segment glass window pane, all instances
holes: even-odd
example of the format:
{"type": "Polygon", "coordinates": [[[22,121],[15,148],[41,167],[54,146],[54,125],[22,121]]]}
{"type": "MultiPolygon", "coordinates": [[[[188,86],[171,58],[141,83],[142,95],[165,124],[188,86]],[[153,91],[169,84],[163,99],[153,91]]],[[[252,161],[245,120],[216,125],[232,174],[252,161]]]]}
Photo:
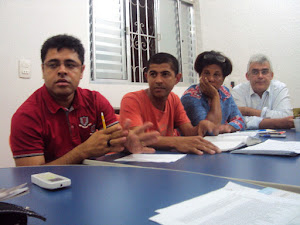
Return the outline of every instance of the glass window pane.
{"type": "Polygon", "coordinates": [[[183,79],[183,82],[187,84],[191,84],[197,82],[198,82],[198,77],[195,72],[193,66],[195,58],[194,39],[193,13],[193,9],[192,5],[185,3],[181,2],[181,8],[180,12],[181,12],[180,18],[181,22],[180,21],[181,29],[181,45],[182,59],[181,57],[182,63],[182,73],[185,75],[183,79]]]}
{"type": "Polygon", "coordinates": [[[123,8],[122,4],[123,0],[110,0],[109,3],[104,0],[96,0],[92,2],[92,14],[91,18],[93,22],[92,32],[91,33],[93,42],[92,47],[92,54],[91,59],[92,63],[91,67],[93,72],[93,79],[127,79],[126,74],[126,62],[124,32],[124,16],[122,12],[123,8]]]}
{"type": "Polygon", "coordinates": [[[179,16],[178,12],[177,1],[175,0],[161,0],[159,4],[159,13],[160,22],[159,20],[160,30],[160,52],[166,52],[174,55],[179,61],[181,57],[180,40],[180,36],[179,23],[178,16],[179,16]]]}
{"type": "Polygon", "coordinates": [[[90,56],[91,62],[91,72],[93,80],[105,79],[126,80],[133,82],[146,82],[144,78],[144,71],[148,58],[158,51],[163,52],[167,52],[173,55],[178,59],[180,66],[180,70],[183,74],[183,84],[190,84],[194,82],[196,78],[193,68],[193,63],[195,55],[194,27],[193,23],[193,5],[185,1],[177,0],[94,0],[89,0],[90,4],[90,30],[91,52],[90,56]]]}

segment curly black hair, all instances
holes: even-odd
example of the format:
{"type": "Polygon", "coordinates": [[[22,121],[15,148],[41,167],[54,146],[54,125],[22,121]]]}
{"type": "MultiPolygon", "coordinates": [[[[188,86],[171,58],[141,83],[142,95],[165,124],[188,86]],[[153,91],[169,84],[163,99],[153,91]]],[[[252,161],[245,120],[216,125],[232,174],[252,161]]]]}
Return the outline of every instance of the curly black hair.
{"type": "Polygon", "coordinates": [[[199,74],[199,77],[201,75],[203,68],[209,65],[215,64],[221,67],[222,71],[224,77],[228,76],[232,71],[232,64],[229,58],[223,55],[219,52],[213,51],[205,51],[198,55],[195,61],[194,66],[195,71],[199,74]]]}
{"type": "Polygon", "coordinates": [[[63,48],[65,48],[73,50],[77,53],[80,60],[83,65],[84,63],[84,53],[85,51],[83,46],[80,40],[72,36],[64,34],[60,35],[58,35],[51,37],[44,42],[41,49],[41,59],[43,64],[48,50],[53,48],[58,50],[58,51],[62,49],[63,48]]]}

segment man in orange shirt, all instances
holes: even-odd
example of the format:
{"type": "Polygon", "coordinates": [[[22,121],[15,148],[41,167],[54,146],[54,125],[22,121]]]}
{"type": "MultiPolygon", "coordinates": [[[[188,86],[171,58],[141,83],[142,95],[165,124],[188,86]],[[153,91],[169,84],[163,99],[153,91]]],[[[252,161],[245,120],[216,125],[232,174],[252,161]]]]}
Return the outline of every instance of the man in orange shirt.
{"type": "Polygon", "coordinates": [[[139,126],[148,121],[153,122],[153,127],[147,130],[156,130],[161,134],[157,143],[152,147],[165,148],[174,148],[183,153],[192,153],[201,155],[205,152],[211,154],[220,153],[219,149],[211,143],[203,139],[202,136],[207,132],[218,132],[214,129],[214,125],[207,120],[203,120],[195,127],[193,127],[178,96],[172,92],[173,87],[179,82],[182,76],[179,72],[178,68],[179,68],[177,59],[173,56],[167,53],[158,53],[151,57],[146,68],[145,76],[150,87],[147,89],[129,93],[124,96],[121,103],[120,114],[120,120],[122,125],[127,117],[130,119],[132,128],[139,126]],[[183,136],[178,136],[178,135],[177,128],[183,136]]]}

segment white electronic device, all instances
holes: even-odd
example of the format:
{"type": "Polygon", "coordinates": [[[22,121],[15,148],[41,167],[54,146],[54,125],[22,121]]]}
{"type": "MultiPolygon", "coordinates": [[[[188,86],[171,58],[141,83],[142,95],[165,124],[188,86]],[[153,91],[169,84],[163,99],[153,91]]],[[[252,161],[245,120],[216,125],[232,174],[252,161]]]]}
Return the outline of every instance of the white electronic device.
{"type": "Polygon", "coordinates": [[[50,172],[45,172],[43,173],[35,174],[31,175],[31,182],[43,188],[48,189],[56,189],[66,187],[71,185],[71,181],[70,179],[50,172]]]}

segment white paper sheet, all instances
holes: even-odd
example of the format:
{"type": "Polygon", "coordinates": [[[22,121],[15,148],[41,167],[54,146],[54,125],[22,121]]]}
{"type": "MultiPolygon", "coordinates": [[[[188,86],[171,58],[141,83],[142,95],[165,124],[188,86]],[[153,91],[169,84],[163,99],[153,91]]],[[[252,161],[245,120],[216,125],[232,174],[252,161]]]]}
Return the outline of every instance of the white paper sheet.
{"type": "Polygon", "coordinates": [[[231,152],[233,153],[237,153],[256,154],[262,154],[279,155],[300,154],[300,142],[298,141],[285,141],[271,140],[269,139],[262,143],[252,146],[237,150],[231,152]]]}
{"type": "Polygon", "coordinates": [[[167,163],[174,162],[186,156],[186,154],[132,154],[115,160],[113,161],[117,161],[138,162],[159,162],[159,163],[163,162],[167,163]]]}
{"type": "Polygon", "coordinates": [[[238,185],[230,183],[223,188],[195,198],[170,206],[166,208],[157,210],[159,214],[150,218],[149,219],[160,224],[175,225],[187,225],[216,224],[220,225],[224,224],[241,224],[245,225],[250,224],[262,225],[275,224],[297,224],[300,220],[300,204],[299,199],[295,199],[284,197],[286,195],[277,196],[269,195],[260,192],[256,189],[252,189],[238,185]]]}
{"type": "Polygon", "coordinates": [[[227,151],[231,151],[240,148],[240,147],[253,145],[261,142],[262,141],[258,138],[251,136],[251,134],[247,135],[242,135],[242,133],[247,133],[246,132],[242,132],[238,133],[222,134],[221,134],[217,136],[207,136],[203,138],[211,142],[224,152],[227,151]]]}

